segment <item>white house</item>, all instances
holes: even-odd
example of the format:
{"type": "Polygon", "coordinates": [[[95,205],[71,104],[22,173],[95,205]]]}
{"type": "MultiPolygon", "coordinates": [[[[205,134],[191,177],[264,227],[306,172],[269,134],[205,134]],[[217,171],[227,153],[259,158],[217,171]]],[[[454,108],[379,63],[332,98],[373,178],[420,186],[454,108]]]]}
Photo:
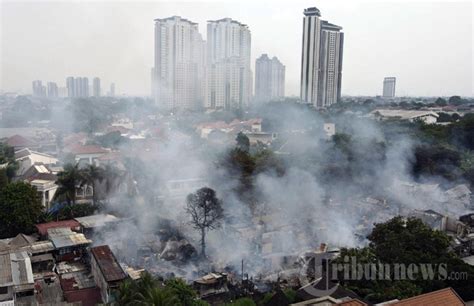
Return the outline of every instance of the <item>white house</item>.
{"type": "Polygon", "coordinates": [[[428,124],[436,123],[439,116],[438,114],[432,111],[416,110],[389,109],[374,109],[370,114],[376,118],[382,120],[391,119],[395,119],[406,120],[412,122],[420,120],[428,124]]]}
{"type": "Polygon", "coordinates": [[[31,150],[27,148],[23,148],[15,152],[15,160],[19,163],[19,168],[16,175],[22,176],[33,164],[54,165],[60,161],[58,159],[51,155],[31,150]]]}

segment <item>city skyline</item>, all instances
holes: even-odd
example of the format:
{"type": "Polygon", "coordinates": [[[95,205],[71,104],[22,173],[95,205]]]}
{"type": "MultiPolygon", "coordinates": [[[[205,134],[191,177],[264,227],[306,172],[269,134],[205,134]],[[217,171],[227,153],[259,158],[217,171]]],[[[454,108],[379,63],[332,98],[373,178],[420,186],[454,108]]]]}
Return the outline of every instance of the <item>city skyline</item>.
{"type": "Polygon", "coordinates": [[[304,8],[316,6],[330,19],[343,26],[346,34],[344,48],[344,79],[342,85],[342,95],[381,95],[380,80],[387,75],[397,76],[397,96],[411,95],[446,96],[457,94],[465,96],[473,95],[472,74],[472,4],[468,2],[445,3],[425,2],[414,3],[402,2],[398,4],[367,2],[345,2],[342,6],[326,1],[297,1],[290,4],[282,2],[269,6],[269,2],[255,3],[244,1],[240,7],[236,1],[223,5],[216,3],[209,7],[200,2],[181,2],[173,3],[161,2],[155,3],[125,4],[95,3],[82,4],[76,3],[2,3],[2,76],[0,89],[4,91],[31,90],[31,80],[48,79],[61,85],[67,75],[100,75],[104,85],[115,81],[120,84],[120,92],[132,95],[150,95],[150,69],[153,65],[153,19],[177,15],[197,22],[204,39],[207,20],[229,17],[249,25],[252,33],[251,69],[255,72],[254,61],[262,53],[274,54],[286,65],[286,95],[299,96],[301,50],[301,13],[304,8]],[[25,55],[29,41],[35,41],[35,52],[25,55]],[[401,23],[396,23],[390,16],[399,14],[401,23]],[[42,41],[31,39],[40,33],[42,41]],[[442,24],[437,21],[440,15],[444,17],[442,24]],[[59,18],[47,18],[53,13],[59,18]],[[451,51],[450,46],[456,46],[456,52],[451,51]],[[26,33],[20,37],[15,35],[19,32],[26,33]]]}

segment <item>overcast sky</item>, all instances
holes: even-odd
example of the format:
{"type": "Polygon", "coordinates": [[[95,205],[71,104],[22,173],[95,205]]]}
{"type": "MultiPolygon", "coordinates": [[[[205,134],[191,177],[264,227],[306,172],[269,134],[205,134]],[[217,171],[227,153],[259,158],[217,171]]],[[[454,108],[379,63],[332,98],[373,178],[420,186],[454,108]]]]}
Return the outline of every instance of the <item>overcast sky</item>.
{"type": "Polygon", "coordinates": [[[286,95],[299,95],[299,88],[303,8],[317,6],[322,14],[322,18],[343,27],[345,38],[342,91],[346,95],[381,95],[383,76],[397,76],[397,95],[447,96],[457,94],[467,96],[474,96],[473,63],[473,5],[471,1],[412,1],[407,0],[387,1],[333,0],[311,1],[302,0],[176,1],[55,1],[1,1],[0,90],[30,92],[32,80],[54,81],[64,87],[66,76],[99,76],[102,80],[103,94],[111,82],[116,82],[117,92],[133,95],[148,95],[150,91],[150,69],[153,65],[153,19],[177,15],[199,23],[200,32],[206,37],[206,20],[230,17],[248,25],[252,34],[252,61],[263,53],[278,57],[286,67],[286,95]]]}

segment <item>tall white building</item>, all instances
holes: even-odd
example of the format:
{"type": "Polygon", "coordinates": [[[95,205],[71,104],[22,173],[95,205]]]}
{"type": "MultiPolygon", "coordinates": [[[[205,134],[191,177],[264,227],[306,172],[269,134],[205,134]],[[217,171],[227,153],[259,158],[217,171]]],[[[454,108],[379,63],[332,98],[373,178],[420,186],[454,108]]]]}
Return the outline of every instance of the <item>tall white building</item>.
{"type": "Polygon", "coordinates": [[[56,83],[54,82],[48,82],[47,85],[47,93],[48,97],[54,97],[52,98],[58,97],[58,87],[56,83]]]}
{"type": "Polygon", "coordinates": [[[88,78],[86,77],[68,77],[66,80],[67,93],[68,97],[72,98],[75,97],[89,97],[89,85],[88,78]]]}
{"type": "Polygon", "coordinates": [[[256,60],[255,69],[255,100],[257,103],[266,102],[284,97],[285,75],[285,66],[279,61],[277,57],[269,58],[267,54],[263,54],[256,60]]]}
{"type": "Polygon", "coordinates": [[[89,85],[88,78],[86,77],[82,77],[82,84],[81,97],[89,97],[89,85]]]}
{"type": "Polygon", "coordinates": [[[100,97],[101,93],[100,78],[96,77],[93,80],[93,96],[96,97],[100,97]]]}
{"type": "Polygon", "coordinates": [[[67,95],[69,98],[76,97],[75,82],[75,81],[74,77],[69,77],[66,79],[67,95]]]}
{"type": "Polygon", "coordinates": [[[397,77],[386,77],[384,78],[383,87],[383,97],[386,98],[391,98],[395,97],[396,78],[397,77]]]}
{"type": "Polygon", "coordinates": [[[110,85],[110,89],[109,96],[114,97],[115,95],[115,89],[116,91],[115,87],[115,83],[111,83],[110,85]]]}
{"type": "Polygon", "coordinates": [[[46,87],[42,85],[42,81],[40,80],[36,80],[32,82],[33,96],[37,96],[39,97],[46,96],[46,87]]]}
{"type": "Polygon", "coordinates": [[[198,24],[178,16],[175,16],[163,19],[155,19],[155,65],[152,71],[152,93],[157,104],[166,109],[194,109],[203,107],[205,79],[205,44],[198,30],[198,24]]]}
{"type": "Polygon", "coordinates": [[[317,8],[313,7],[304,10],[303,27],[302,59],[301,64],[301,78],[300,97],[303,102],[311,104],[317,108],[325,108],[338,101],[341,95],[342,72],[343,42],[344,38],[341,27],[320,19],[321,15],[317,8]]]}
{"type": "Polygon", "coordinates": [[[232,19],[228,18],[212,21],[208,21],[207,28],[207,92],[206,107],[211,108],[238,109],[248,107],[252,92],[252,73],[250,67],[251,39],[251,34],[248,26],[232,19]]]}

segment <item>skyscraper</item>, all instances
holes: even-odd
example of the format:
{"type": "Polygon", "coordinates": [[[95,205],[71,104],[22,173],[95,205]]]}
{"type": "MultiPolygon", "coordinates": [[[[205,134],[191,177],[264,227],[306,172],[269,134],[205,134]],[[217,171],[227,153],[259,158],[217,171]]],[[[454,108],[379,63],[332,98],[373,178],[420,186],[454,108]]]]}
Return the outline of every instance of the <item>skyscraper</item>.
{"type": "Polygon", "coordinates": [[[152,88],[155,101],[159,106],[168,109],[195,109],[203,106],[203,89],[205,82],[205,59],[204,55],[205,49],[205,45],[201,35],[198,30],[198,24],[177,16],[161,19],[155,19],[155,65],[152,71],[152,88]]]}
{"type": "Polygon", "coordinates": [[[330,23],[320,19],[321,15],[320,11],[316,7],[312,7],[304,10],[303,27],[302,59],[301,64],[301,86],[300,97],[303,102],[312,104],[315,108],[325,108],[338,101],[341,94],[342,72],[343,42],[343,38],[342,27],[330,23]]]}
{"type": "Polygon", "coordinates": [[[46,96],[46,90],[45,86],[42,85],[42,81],[40,80],[36,80],[32,82],[33,96],[42,97],[42,96],[46,96]]]}
{"type": "Polygon", "coordinates": [[[93,96],[95,97],[99,97],[101,95],[100,78],[96,77],[93,80],[93,96]]]}
{"type": "Polygon", "coordinates": [[[58,97],[58,87],[56,83],[54,82],[48,82],[47,85],[47,93],[48,97],[50,97],[54,98],[58,97]]]}
{"type": "Polygon", "coordinates": [[[319,63],[318,94],[317,107],[324,108],[339,101],[341,94],[342,71],[343,33],[341,33],[342,27],[335,25],[323,20],[321,24],[321,33],[319,63]]]}
{"type": "Polygon", "coordinates": [[[383,87],[383,97],[386,98],[391,98],[395,97],[396,78],[397,77],[386,77],[384,78],[383,87]]]}
{"type": "Polygon", "coordinates": [[[83,88],[84,90],[82,83],[82,79],[81,77],[77,77],[74,79],[74,83],[75,93],[74,97],[83,97],[83,88]]]}
{"type": "Polygon", "coordinates": [[[208,78],[206,107],[231,109],[248,107],[252,92],[252,73],[250,67],[251,39],[251,34],[248,26],[232,19],[228,18],[212,21],[208,21],[207,28],[207,52],[208,78]]]}
{"type": "Polygon", "coordinates": [[[274,56],[271,60],[267,54],[263,54],[256,60],[255,71],[256,69],[255,78],[255,101],[260,102],[266,102],[284,97],[285,75],[285,66],[274,56]]]}
{"type": "Polygon", "coordinates": [[[115,83],[111,83],[110,86],[110,90],[109,95],[112,97],[116,96],[115,95],[115,83]]]}
{"type": "Polygon", "coordinates": [[[74,77],[69,77],[66,79],[67,95],[69,98],[76,97],[75,82],[74,77]]]}
{"type": "Polygon", "coordinates": [[[89,97],[89,85],[88,78],[86,77],[82,77],[82,83],[81,81],[82,88],[81,93],[81,97],[89,97]]]}

